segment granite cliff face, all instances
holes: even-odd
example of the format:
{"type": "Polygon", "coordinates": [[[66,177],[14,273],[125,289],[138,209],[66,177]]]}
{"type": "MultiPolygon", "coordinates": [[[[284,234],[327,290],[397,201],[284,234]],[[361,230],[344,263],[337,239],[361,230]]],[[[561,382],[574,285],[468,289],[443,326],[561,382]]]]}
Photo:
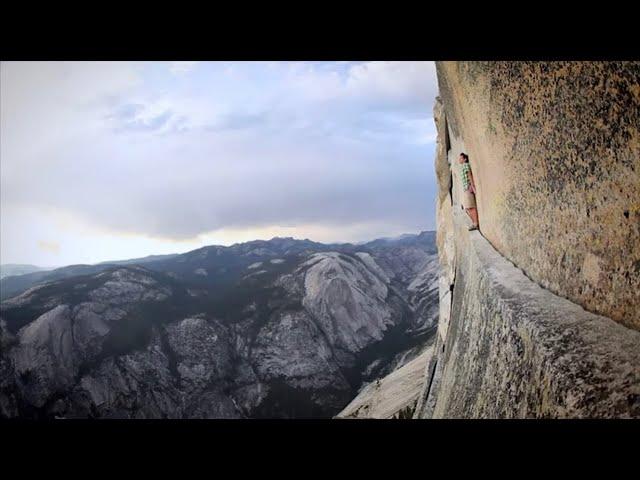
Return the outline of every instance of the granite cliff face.
{"type": "MultiPolygon", "coordinates": [[[[52,271],[45,281],[0,303],[0,417],[48,418],[53,417],[168,418],[331,417],[348,403],[363,384],[409,362],[419,354],[424,340],[433,334],[437,316],[437,303],[425,304],[425,298],[433,298],[437,268],[433,231],[395,241],[358,245],[326,245],[284,238],[225,247],[208,247],[177,256],[158,258],[138,264],[91,266],[88,274],[72,275],[78,269],[52,271]]],[[[9,285],[26,285],[36,277],[9,285]]]]}
{"type": "MultiPolygon", "coordinates": [[[[600,314],[640,331],[640,155],[640,62],[440,62],[437,70],[443,112],[442,129],[448,132],[443,141],[458,154],[462,146],[469,155],[479,193],[477,200],[483,235],[503,255],[511,260],[535,282],[593,312],[600,314]]],[[[443,160],[439,160],[439,170],[446,170],[443,160]]]]}
{"type": "Polygon", "coordinates": [[[439,190],[437,202],[437,242],[441,273],[439,283],[440,314],[434,352],[425,369],[424,386],[415,411],[416,418],[453,417],[491,418],[542,417],[640,417],[640,210],[640,63],[567,62],[437,62],[440,95],[433,110],[438,133],[435,166],[439,190]],[[476,182],[481,232],[467,232],[468,220],[460,205],[456,159],[461,151],[468,153],[476,182]]]}
{"type": "Polygon", "coordinates": [[[409,362],[384,377],[371,382],[363,387],[356,397],[334,418],[343,419],[366,418],[377,419],[411,418],[422,389],[424,378],[424,370],[433,353],[431,346],[427,346],[421,354],[409,362]]]}

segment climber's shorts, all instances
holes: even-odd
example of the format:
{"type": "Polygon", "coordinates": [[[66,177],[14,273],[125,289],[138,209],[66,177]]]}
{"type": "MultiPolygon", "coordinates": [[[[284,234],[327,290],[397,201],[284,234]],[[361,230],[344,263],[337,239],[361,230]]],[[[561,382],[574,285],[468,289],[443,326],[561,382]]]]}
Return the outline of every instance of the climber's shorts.
{"type": "Polygon", "coordinates": [[[476,203],[475,194],[470,191],[472,190],[467,190],[462,192],[463,198],[462,202],[465,209],[476,208],[476,203]]]}

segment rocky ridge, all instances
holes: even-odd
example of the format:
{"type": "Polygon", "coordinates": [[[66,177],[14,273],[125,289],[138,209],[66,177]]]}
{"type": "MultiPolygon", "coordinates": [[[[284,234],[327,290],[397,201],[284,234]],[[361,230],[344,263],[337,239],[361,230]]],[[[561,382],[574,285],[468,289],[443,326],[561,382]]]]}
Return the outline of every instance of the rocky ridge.
{"type": "Polygon", "coordinates": [[[331,417],[347,404],[363,384],[413,359],[425,338],[432,334],[438,310],[415,299],[434,285],[433,235],[425,233],[405,240],[407,244],[390,255],[385,246],[329,246],[290,239],[208,248],[142,264],[102,265],[97,273],[66,277],[40,284],[0,303],[0,413],[3,417],[190,418],[299,417],[331,417]]]}

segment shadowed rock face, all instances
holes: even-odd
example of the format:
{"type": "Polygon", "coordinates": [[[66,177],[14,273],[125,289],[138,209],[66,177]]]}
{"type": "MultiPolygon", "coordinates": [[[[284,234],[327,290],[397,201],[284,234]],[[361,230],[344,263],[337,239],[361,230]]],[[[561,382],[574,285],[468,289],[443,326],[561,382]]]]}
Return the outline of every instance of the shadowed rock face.
{"type": "MultiPolygon", "coordinates": [[[[528,276],[546,288],[583,306],[590,311],[604,315],[635,329],[640,329],[640,212],[640,62],[439,62],[437,68],[441,99],[446,113],[446,128],[455,156],[461,143],[469,155],[478,190],[477,199],[483,234],[498,251],[522,268],[528,276]]],[[[440,186],[441,195],[448,191],[440,186]]]]}
{"type": "Polygon", "coordinates": [[[640,418],[640,333],[638,329],[638,275],[633,273],[639,245],[638,224],[628,224],[626,215],[616,216],[615,212],[638,195],[638,64],[566,63],[444,63],[437,64],[441,95],[433,110],[439,137],[435,159],[439,190],[437,209],[440,317],[433,352],[425,369],[424,386],[414,413],[417,418],[640,418]],[[460,151],[468,152],[477,185],[481,233],[468,231],[469,220],[461,209],[459,180],[454,164],[460,151]],[[594,312],[607,312],[611,318],[594,312]]]}
{"type": "Polygon", "coordinates": [[[316,244],[285,239],[233,247],[233,251],[202,250],[142,265],[106,266],[100,273],[66,278],[36,286],[0,304],[0,416],[6,417],[215,418],[263,417],[331,417],[352,399],[361,383],[411,360],[420,352],[419,345],[431,334],[438,309],[414,298],[435,287],[433,235],[403,239],[404,245],[342,246],[338,252],[316,244]],[[394,249],[395,261],[379,260],[390,247],[394,249]]]}

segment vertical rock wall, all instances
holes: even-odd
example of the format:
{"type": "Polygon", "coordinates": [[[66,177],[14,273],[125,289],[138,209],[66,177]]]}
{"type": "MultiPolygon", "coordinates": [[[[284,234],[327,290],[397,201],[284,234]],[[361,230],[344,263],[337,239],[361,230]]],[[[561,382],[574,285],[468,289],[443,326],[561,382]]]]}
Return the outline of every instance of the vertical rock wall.
{"type": "Polygon", "coordinates": [[[632,328],[640,328],[640,62],[442,62],[437,65],[439,86],[448,129],[452,137],[463,140],[477,181],[479,213],[483,234],[499,252],[511,260],[532,279],[546,288],[581,305],[592,312],[601,314],[632,328]]]}
{"type": "Polygon", "coordinates": [[[439,190],[437,201],[437,241],[442,271],[440,281],[440,322],[433,355],[425,371],[425,386],[416,409],[415,417],[509,418],[522,417],[640,417],[640,294],[640,203],[639,152],[640,72],[638,63],[509,63],[443,63],[437,65],[440,94],[433,111],[438,133],[435,166],[439,190]],[[467,231],[468,221],[458,199],[460,181],[453,166],[460,151],[468,152],[476,180],[482,233],[467,231]]]}

